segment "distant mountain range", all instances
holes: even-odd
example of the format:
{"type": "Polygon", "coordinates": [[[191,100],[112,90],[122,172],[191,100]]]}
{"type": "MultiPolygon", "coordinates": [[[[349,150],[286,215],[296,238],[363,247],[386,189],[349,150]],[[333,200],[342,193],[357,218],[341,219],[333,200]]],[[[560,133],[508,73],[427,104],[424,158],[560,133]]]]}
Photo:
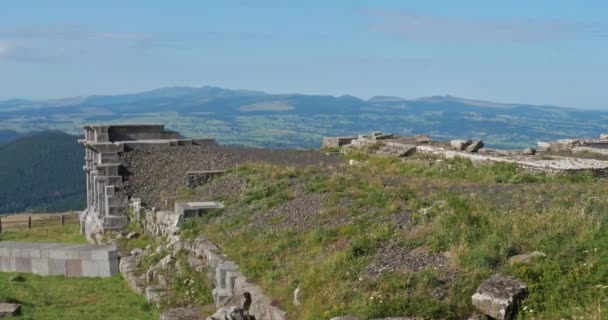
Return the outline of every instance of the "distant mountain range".
{"type": "Polygon", "coordinates": [[[583,110],[559,107],[496,103],[448,96],[440,96],[409,100],[397,97],[379,96],[366,100],[347,95],[338,97],[321,95],[283,94],[269,94],[257,91],[233,90],[211,87],[176,87],[159,89],[141,93],[107,96],[92,96],[40,101],[20,100],[0,101],[0,182],[0,213],[27,211],[61,211],[82,208],[84,204],[83,149],[75,140],[82,134],[81,125],[85,123],[141,123],[148,122],[165,124],[170,128],[192,137],[216,137],[221,143],[280,148],[319,148],[321,136],[346,135],[372,131],[381,131],[409,135],[428,133],[437,139],[464,138],[481,138],[491,146],[505,148],[533,146],[537,140],[551,140],[570,137],[594,137],[608,131],[608,112],[583,110]]]}
{"type": "Polygon", "coordinates": [[[594,111],[560,107],[497,103],[447,96],[439,96],[416,99],[380,96],[366,100],[347,95],[341,96],[290,94],[270,94],[258,91],[234,90],[206,86],[201,88],[185,87],[173,87],[132,94],[80,97],[42,101],[12,100],[0,101],[0,141],[7,141],[28,132],[46,130],[57,130],[80,135],[82,123],[99,122],[162,123],[190,137],[216,137],[221,143],[282,148],[314,148],[319,146],[321,136],[352,134],[373,131],[383,131],[407,135],[427,133],[438,139],[463,138],[481,138],[491,146],[502,148],[533,146],[536,141],[583,136],[593,137],[608,131],[608,111],[594,111]]]}

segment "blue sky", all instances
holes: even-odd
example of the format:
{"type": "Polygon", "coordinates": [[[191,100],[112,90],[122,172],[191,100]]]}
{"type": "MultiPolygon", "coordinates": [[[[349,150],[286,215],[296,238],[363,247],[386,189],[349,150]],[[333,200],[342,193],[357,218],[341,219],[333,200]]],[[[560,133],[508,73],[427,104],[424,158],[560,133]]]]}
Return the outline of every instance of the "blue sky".
{"type": "Polygon", "coordinates": [[[278,1],[261,0],[241,1],[61,1],[8,1],[0,1],[0,99],[17,98],[52,98],[81,95],[126,93],[176,85],[212,85],[237,89],[252,89],[278,93],[350,94],[364,98],[376,95],[394,95],[409,98],[445,94],[487,100],[608,109],[608,97],[605,93],[608,82],[608,1],[511,0],[507,1],[468,0],[450,1],[340,1],[336,0],[278,1]]]}

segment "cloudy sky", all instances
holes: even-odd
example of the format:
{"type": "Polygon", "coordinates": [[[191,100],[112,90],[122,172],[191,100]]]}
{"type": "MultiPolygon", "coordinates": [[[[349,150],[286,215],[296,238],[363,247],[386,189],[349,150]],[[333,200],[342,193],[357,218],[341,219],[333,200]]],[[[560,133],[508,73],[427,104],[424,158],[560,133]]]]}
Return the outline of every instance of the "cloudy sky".
{"type": "Polygon", "coordinates": [[[322,0],[292,1],[249,0],[235,1],[62,1],[4,1],[0,1],[0,99],[19,98],[53,98],[82,95],[127,93],[167,86],[187,85],[194,86],[211,85],[237,89],[252,89],[278,93],[350,94],[364,98],[376,95],[394,95],[409,98],[443,94],[504,102],[517,102],[608,109],[608,1],[512,0],[506,1],[470,0],[448,1],[419,0],[371,1],[322,0]]]}

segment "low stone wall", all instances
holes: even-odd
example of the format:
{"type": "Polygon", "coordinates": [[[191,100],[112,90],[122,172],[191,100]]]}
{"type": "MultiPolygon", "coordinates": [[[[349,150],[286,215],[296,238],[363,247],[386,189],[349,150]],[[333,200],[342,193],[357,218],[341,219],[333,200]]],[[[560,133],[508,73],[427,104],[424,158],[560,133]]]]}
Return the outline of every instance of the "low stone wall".
{"type": "Polygon", "coordinates": [[[553,156],[548,159],[536,158],[532,156],[506,157],[492,156],[462,152],[427,146],[417,146],[416,152],[441,156],[448,159],[458,157],[469,159],[474,162],[499,162],[512,163],[525,170],[536,173],[555,174],[569,174],[583,172],[589,172],[598,177],[608,176],[608,162],[600,160],[579,158],[553,156]]]}
{"type": "MultiPolygon", "coordinates": [[[[214,301],[217,307],[241,307],[245,301],[245,293],[248,292],[251,296],[251,306],[248,312],[258,320],[285,320],[285,312],[274,306],[271,300],[263,294],[262,289],[258,286],[249,282],[245,276],[239,271],[238,265],[229,259],[226,255],[221,253],[217,246],[202,236],[196,238],[192,240],[184,239],[180,233],[179,222],[180,214],[169,211],[145,210],[140,219],[145,232],[153,236],[164,236],[166,241],[158,245],[166,252],[170,252],[156,265],[152,266],[147,270],[142,269],[141,262],[147,255],[156,254],[153,248],[135,250],[120,260],[120,272],[134,291],[145,296],[148,301],[154,305],[161,306],[165,304],[165,299],[169,295],[168,288],[164,288],[154,281],[156,273],[174,262],[179,253],[187,253],[187,262],[193,270],[206,274],[212,282],[214,286],[212,293],[214,301]]],[[[138,203],[132,203],[133,207],[138,206],[138,203]]],[[[179,270],[180,266],[175,265],[175,269],[179,270]]]]}
{"type": "Polygon", "coordinates": [[[5,242],[0,242],[0,272],[14,272],[31,273],[41,275],[63,275],[67,277],[109,277],[119,272],[119,266],[117,250],[116,246],[110,245],[80,245],[45,243],[5,242]]]}
{"type": "Polygon", "coordinates": [[[322,143],[322,147],[325,148],[335,148],[350,144],[352,141],[356,139],[356,137],[354,136],[346,136],[344,137],[323,137],[322,143]]]}

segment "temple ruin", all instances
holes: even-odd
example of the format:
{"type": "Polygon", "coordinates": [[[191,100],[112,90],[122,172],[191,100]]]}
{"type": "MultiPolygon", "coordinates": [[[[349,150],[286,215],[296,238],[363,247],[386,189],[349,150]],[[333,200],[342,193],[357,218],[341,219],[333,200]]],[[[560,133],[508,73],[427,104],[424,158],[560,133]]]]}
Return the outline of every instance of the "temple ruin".
{"type": "Polygon", "coordinates": [[[86,235],[89,240],[103,234],[105,230],[120,230],[128,224],[128,197],[123,188],[123,176],[119,154],[142,145],[178,146],[187,145],[207,144],[214,141],[207,139],[183,139],[178,132],[166,130],[162,124],[122,124],[120,125],[85,125],[85,138],[78,141],[86,148],[85,155],[85,165],[83,169],[86,173],[87,205],[85,210],[80,214],[81,232],[86,235]]]}
{"type": "Polygon", "coordinates": [[[144,206],[155,211],[174,212],[179,215],[197,215],[207,210],[221,207],[221,205],[209,202],[215,199],[197,199],[193,202],[187,202],[174,206],[178,201],[176,194],[180,188],[193,189],[208,182],[239,164],[258,161],[277,164],[285,164],[306,166],[335,163],[339,161],[339,157],[308,150],[277,150],[254,148],[222,146],[216,144],[214,139],[186,139],[176,132],[165,129],[161,124],[106,124],[102,125],[84,125],[85,138],[78,141],[86,148],[84,169],[86,173],[87,207],[80,215],[81,231],[89,241],[99,241],[106,230],[122,230],[128,223],[129,201],[136,199],[144,206]]]}

